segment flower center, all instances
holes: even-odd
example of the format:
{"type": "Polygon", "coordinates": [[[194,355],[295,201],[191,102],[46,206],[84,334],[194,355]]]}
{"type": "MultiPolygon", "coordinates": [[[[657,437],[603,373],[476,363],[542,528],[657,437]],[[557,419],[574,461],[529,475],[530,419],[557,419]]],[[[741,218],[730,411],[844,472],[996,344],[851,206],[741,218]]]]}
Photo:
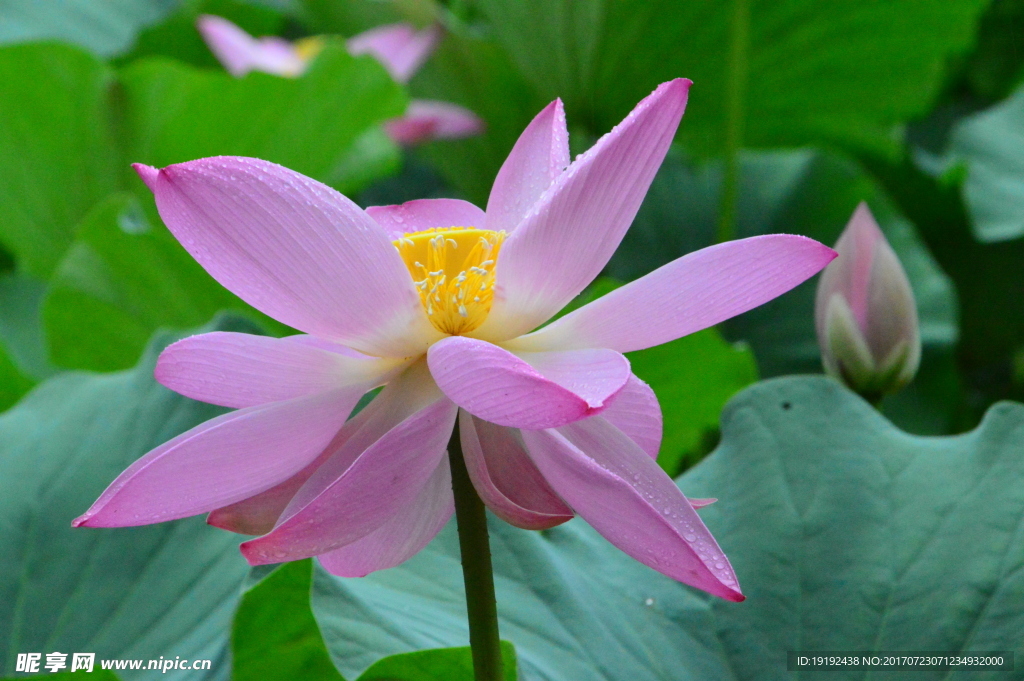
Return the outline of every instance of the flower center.
{"type": "Polygon", "coordinates": [[[451,227],[447,228],[434,228],[406,235],[393,242],[408,268],[430,321],[440,332],[452,335],[465,334],[479,327],[485,320],[491,308],[493,298],[496,260],[506,233],[469,227],[451,227]]]}
{"type": "Polygon", "coordinates": [[[319,36],[312,36],[297,40],[291,44],[295,54],[301,59],[306,62],[310,61],[320,53],[324,46],[323,38],[319,36]]]}

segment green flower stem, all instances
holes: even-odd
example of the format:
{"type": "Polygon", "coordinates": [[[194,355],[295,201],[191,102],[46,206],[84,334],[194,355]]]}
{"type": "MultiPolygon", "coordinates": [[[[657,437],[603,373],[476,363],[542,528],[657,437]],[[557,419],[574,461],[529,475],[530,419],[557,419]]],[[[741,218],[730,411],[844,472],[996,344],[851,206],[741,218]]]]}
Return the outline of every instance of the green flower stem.
{"type": "Polygon", "coordinates": [[[467,604],[469,632],[476,681],[502,681],[503,673],[492,566],[485,508],[474,487],[468,473],[462,451],[457,421],[448,448],[467,604]]]}
{"type": "Polygon", "coordinates": [[[720,243],[735,238],[740,173],[739,154],[743,144],[745,101],[749,62],[750,20],[749,0],[732,0],[732,16],[730,26],[730,49],[726,107],[725,152],[725,167],[717,238],[720,243]]]}

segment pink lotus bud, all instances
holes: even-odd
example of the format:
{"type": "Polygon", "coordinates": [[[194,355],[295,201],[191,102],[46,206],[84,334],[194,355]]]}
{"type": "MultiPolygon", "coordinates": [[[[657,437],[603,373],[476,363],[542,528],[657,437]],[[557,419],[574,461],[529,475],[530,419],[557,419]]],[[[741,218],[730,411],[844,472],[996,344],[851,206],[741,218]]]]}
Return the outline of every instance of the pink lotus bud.
{"type": "Polygon", "coordinates": [[[825,370],[873,403],[884,395],[900,390],[912,380],[920,363],[921,346],[915,301],[905,272],[897,256],[884,237],[866,204],[861,202],[834,247],[839,257],[825,269],[818,286],[815,313],[817,334],[825,370]]]}

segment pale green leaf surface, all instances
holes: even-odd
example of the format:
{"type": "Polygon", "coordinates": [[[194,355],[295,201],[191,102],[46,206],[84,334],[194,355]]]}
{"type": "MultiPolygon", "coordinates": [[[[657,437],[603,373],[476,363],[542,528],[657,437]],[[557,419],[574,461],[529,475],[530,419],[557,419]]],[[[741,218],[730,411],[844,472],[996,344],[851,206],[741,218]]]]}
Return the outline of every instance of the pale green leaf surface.
{"type": "Polygon", "coordinates": [[[1024,90],[1019,90],[1015,95],[991,108],[968,117],[957,123],[953,129],[945,163],[949,165],[961,163],[966,164],[966,177],[962,186],[963,198],[971,219],[971,227],[976,238],[985,244],[1024,237],[1024,90]]]}
{"type": "Polygon", "coordinates": [[[159,21],[173,10],[180,0],[40,0],[0,0],[0,44],[48,40],[59,40],[80,46],[100,56],[108,57],[129,49],[142,28],[159,21]]]}
{"type": "MultiPolygon", "coordinates": [[[[14,408],[0,416],[0,547],[0,669],[0,673],[12,674],[17,652],[94,651],[98,658],[156,659],[161,656],[214,660],[213,671],[180,673],[180,679],[225,679],[228,673],[227,632],[247,567],[237,550],[236,536],[208,527],[200,517],[138,528],[72,529],[70,524],[128,464],[155,446],[224,410],[183,398],[155,383],[152,374],[157,352],[175,337],[162,335],[135,369],[111,375],[67,373],[44,382],[14,408]]],[[[125,680],[167,678],[158,672],[124,672],[125,680]]],[[[254,330],[252,326],[229,322],[218,328],[254,330]]]]}

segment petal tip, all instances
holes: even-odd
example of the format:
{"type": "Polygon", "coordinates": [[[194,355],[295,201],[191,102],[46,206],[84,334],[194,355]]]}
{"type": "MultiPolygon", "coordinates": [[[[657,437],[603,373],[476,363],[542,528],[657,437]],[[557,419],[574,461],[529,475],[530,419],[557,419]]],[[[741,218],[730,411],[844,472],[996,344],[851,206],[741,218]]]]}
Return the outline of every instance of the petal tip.
{"type": "Polygon", "coordinates": [[[269,564],[273,564],[282,561],[268,555],[266,551],[260,547],[258,538],[241,543],[239,547],[241,553],[250,566],[255,566],[269,564]]]}
{"type": "Polygon", "coordinates": [[[735,590],[731,590],[728,594],[722,596],[727,600],[738,603],[742,602],[746,600],[746,596],[740,592],[735,590]]]}
{"type": "Polygon", "coordinates": [[[71,523],[71,527],[75,528],[80,527],[89,527],[88,521],[89,521],[92,515],[88,512],[74,519],[71,523]]]}
{"type": "Polygon", "coordinates": [[[161,171],[159,169],[140,163],[133,163],[132,167],[149,189],[154,193],[156,193],[156,187],[157,179],[161,171]]]}

